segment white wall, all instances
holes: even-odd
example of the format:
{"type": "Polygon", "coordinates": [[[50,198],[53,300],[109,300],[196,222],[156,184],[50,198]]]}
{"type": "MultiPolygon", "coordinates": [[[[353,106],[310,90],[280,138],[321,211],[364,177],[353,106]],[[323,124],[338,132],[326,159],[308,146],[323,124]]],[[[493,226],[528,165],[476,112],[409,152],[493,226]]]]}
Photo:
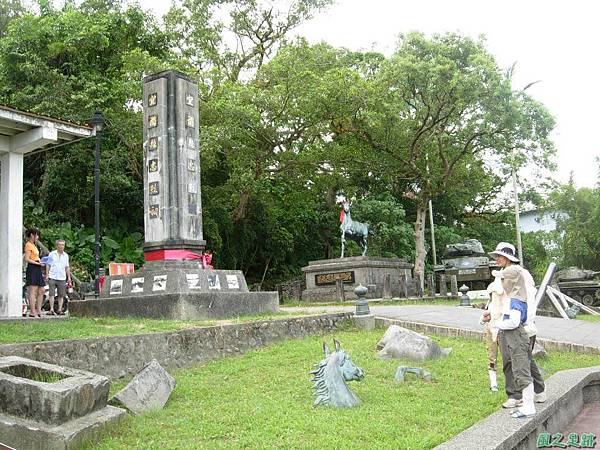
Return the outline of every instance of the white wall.
{"type": "Polygon", "coordinates": [[[522,232],[530,232],[541,231],[548,232],[556,229],[556,220],[551,216],[558,214],[560,215],[564,213],[556,212],[546,212],[542,214],[536,211],[528,211],[520,214],[520,227],[522,232]]]}

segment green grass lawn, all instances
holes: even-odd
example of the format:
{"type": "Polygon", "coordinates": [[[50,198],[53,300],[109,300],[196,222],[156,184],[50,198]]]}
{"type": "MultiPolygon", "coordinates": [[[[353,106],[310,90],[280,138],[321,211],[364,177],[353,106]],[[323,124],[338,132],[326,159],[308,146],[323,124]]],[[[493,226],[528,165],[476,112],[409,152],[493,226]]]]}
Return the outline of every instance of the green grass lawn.
{"type": "Polygon", "coordinates": [[[207,326],[225,323],[237,323],[282,318],[304,315],[300,312],[278,312],[233,318],[222,321],[212,320],[181,321],[177,320],[129,318],[74,318],[55,320],[30,320],[0,323],[0,344],[86,338],[121,335],[126,335],[159,332],[175,331],[190,327],[207,326]]]}
{"type": "MultiPolygon", "coordinates": [[[[412,298],[410,299],[395,299],[385,300],[379,299],[373,300],[369,300],[369,305],[376,306],[412,305],[445,305],[456,306],[460,303],[458,299],[446,298],[441,298],[431,299],[427,298],[423,299],[418,299],[412,298]]],[[[281,306],[286,307],[301,307],[324,306],[355,306],[355,300],[347,300],[344,302],[334,300],[321,302],[312,302],[292,300],[286,298],[281,306]]],[[[471,301],[471,303],[485,303],[485,300],[477,300],[475,301],[471,301]]]]}
{"type": "Polygon", "coordinates": [[[584,320],[586,321],[600,323],[600,315],[581,314],[581,313],[576,316],[576,319],[584,320]]]}
{"type": "MultiPolygon", "coordinates": [[[[366,371],[366,378],[361,382],[351,382],[351,387],[362,400],[362,405],[354,409],[314,408],[309,371],[322,358],[321,337],[287,341],[235,357],[218,360],[192,368],[175,371],[177,386],[171,398],[163,410],[129,418],[88,447],[96,449],[141,449],[290,448],[370,448],[429,449],[445,441],[498,409],[505,398],[503,393],[491,393],[488,388],[485,352],[483,342],[435,337],[442,347],[453,346],[453,351],[448,358],[422,364],[434,377],[431,383],[411,379],[402,385],[394,383],[394,373],[400,361],[381,360],[376,357],[375,346],[384,329],[371,332],[344,331],[325,337],[331,346],[332,336],[338,338],[355,363],[366,371]]],[[[550,352],[550,356],[539,364],[550,374],[562,369],[600,365],[600,356],[569,353],[550,352]]]]}

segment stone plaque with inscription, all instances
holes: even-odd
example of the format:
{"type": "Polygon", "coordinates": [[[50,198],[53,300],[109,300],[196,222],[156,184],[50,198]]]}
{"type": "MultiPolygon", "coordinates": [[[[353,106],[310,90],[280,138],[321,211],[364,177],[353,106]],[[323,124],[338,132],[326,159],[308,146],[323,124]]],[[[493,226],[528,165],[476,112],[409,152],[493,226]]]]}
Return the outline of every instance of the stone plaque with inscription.
{"type": "Polygon", "coordinates": [[[315,275],[315,284],[318,286],[331,285],[335,285],[337,280],[341,280],[345,283],[355,283],[355,275],[353,271],[348,271],[346,272],[342,272],[319,274],[315,275]]]}

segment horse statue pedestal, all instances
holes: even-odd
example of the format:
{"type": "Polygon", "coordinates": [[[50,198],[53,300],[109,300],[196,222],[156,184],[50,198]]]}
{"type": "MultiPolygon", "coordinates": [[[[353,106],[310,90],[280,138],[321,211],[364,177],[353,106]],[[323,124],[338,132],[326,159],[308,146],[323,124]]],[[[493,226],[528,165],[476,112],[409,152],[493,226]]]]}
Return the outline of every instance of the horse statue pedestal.
{"type": "Polygon", "coordinates": [[[414,284],[412,280],[412,269],[413,265],[399,258],[390,258],[367,256],[360,256],[311,261],[308,266],[302,268],[306,279],[306,288],[302,294],[302,298],[308,301],[337,300],[336,284],[337,280],[342,280],[344,287],[345,299],[351,301],[357,299],[353,289],[360,283],[364,286],[371,285],[375,289],[367,294],[369,298],[382,298],[385,275],[390,274],[392,296],[399,297],[403,295],[400,291],[400,275],[404,276],[408,282],[409,290],[409,295],[414,294],[414,284]]]}

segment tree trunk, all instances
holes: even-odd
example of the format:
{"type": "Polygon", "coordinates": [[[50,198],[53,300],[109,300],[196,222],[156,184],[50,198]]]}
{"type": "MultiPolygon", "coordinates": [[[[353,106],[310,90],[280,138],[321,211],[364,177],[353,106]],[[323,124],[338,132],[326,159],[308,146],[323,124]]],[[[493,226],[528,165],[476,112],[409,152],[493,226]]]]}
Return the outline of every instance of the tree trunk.
{"type": "Polygon", "coordinates": [[[246,217],[249,200],[250,196],[248,192],[242,191],[240,194],[239,202],[233,212],[233,221],[238,222],[246,217]]]}
{"type": "Polygon", "coordinates": [[[421,202],[417,204],[415,224],[414,225],[414,233],[416,256],[415,254],[414,275],[419,277],[421,284],[421,288],[423,288],[424,272],[424,267],[426,254],[425,247],[425,226],[427,211],[427,202],[421,202]]]}

